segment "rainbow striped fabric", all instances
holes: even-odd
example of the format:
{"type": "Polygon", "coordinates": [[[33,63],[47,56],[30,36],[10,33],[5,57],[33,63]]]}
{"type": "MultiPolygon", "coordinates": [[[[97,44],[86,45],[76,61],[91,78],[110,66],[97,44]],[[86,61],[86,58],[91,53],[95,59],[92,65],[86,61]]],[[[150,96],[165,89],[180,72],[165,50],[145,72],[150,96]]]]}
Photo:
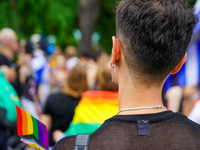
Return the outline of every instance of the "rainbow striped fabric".
{"type": "Polygon", "coordinates": [[[83,93],[82,98],[79,103],[75,110],[74,118],[73,119],[68,130],[64,133],[68,136],[73,135],[75,135],[79,133],[85,134],[89,134],[93,133],[96,129],[100,127],[104,121],[113,116],[117,114],[118,110],[118,94],[117,92],[105,91],[87,91],[83,93]]]}
{"type": "Polygon", "coordinates": [[[39,150],[48,150],[49,148],[49,143],[48,132],[46,126],[32,116],[21,108],[17,106],[16,105],[17,115],[17,130],[18,134],[20,137],[22,142],[23,142],[39,150]]]}

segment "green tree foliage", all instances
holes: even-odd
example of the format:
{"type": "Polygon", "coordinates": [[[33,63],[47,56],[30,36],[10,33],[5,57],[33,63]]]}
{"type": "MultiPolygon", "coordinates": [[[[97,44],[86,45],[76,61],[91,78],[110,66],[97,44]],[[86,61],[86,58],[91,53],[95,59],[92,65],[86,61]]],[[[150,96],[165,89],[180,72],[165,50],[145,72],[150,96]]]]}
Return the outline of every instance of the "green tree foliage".
{"type": "Polygon", "coordinates": [[[103,46],[103,48],[106,52],[111,53],[112,45],[112,39],[111,39],[114,34],[115,36],[115,14],[114,10],[117,0],[102,0],[101,4],[101,8],[100,17],[97,23],[96,30],[101,33],[101,38],[100,42],[103,46]]]}
{"type": "Polygon", "coordinates": [[[51,34],[55,35],[57,38],[57,44],[63,46],[70,44],[76,44],[75,40],[72,33],[75,27],[77,29],[77,0],[0,0],[0,22],[1,20],[0,28],[6,27],[10,27],[16,30],[20,37],[28,37],[35,33],[44,33],[48,35],[51,34]]]}
{"type": "Polygon", "coordinates": [[[190,0],[191,5],[193,6],[196,2],[198,0],[190,0]]]}

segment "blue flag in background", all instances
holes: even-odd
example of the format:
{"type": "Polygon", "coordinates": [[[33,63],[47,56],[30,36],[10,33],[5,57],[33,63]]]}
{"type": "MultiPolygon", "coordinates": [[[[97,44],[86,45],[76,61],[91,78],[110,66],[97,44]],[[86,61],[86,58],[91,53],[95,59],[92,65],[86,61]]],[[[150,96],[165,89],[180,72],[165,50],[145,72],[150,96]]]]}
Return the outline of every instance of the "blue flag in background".
{"type": "MultiPolygon", "coordinates": [[[[196,86],[200,85],[200,20],[195,27],[193,31],[193,37],[187,51],[188,55],[187,61],[186,62],[178,73],[174,75],[170,75],[167,79],[164,86],[164,92],[165,92],[170,88],[176,85],[181,86],[196,86]]],[[[198,16],[200,19],[200,0],[197,0],[197,1],[194,7],[195,7],[195,12],[198,16]]]]}

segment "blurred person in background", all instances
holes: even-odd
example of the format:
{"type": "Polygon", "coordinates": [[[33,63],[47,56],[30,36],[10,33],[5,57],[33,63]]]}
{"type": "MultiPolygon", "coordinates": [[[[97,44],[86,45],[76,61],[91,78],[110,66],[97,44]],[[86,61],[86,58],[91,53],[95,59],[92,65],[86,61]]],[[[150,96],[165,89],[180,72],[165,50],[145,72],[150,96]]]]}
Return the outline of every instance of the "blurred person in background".
{"type": "Polygon", "coordinates": [[[7,136],[7,139],[4,135],[0,136],[1,140],[0,144],[4,139],[4,145],[8,144],[10,147],[14,147],[18,145],[20,141],[18,135],[17,137],[16,124],[16,117],[15,103],[17,102],[21,104],[19,97],[22,93],[21,84],[19,80],[19,67],[15,61],[14,62],[15,54],[17,54],[19,48],[18,43],[18,39],[16,34],[14,30],[9,28],[2,28],[0,32],[0,59],[1,79],[1,87],[0,85],[1,91],[0,101],[1,105],[1,110],[0,114],[1,118],[1,127],[0,127],[2,130],[2,125],[4,129],[7,136]],[[10,116],[12,116],[10,120],[6,121],[6,118],[10,116]],[[15,126],[10,126],[11,122],[15,126]],[[12,87],[8,82],[7,84],[7,81],[11,83],[12,87]],[[4,123],[6,122],[10,124],[8,124],[4,123]],[[6,79],[3,78],[6,77],[6,79]]]}
{"type": "MultiPolygon", "coordinates": [[[[17,134],[17,114],[16,110],[15,105],[21,106],[21,102],[14,88],[6,79],[5,75],[3,71],[0,66],[0,149],[3,150],[7,150],[8,147],[16,148],[16,147],[20,142],[20,140],[17,134]]],[[[6,69],[8,68],[3,68],[6,69]]]]}
{"type": "Polygon", "coordinates": [[[55,47],[55,49],[53,53],[54,57],[55,56],[63,55],[63,53],[61,49],[57,44],[55,47]]]}
{"type": "Polygon", "coordinates": [[[113,84],[111,80],[110,59],[107,58],[106,61],[103,62],[99,64],[97,73],[96,77],[97,83],[97,90],[95,91],[90,90],[83,93],[80,101],[78,105],[75,109],[75,113],[72,122],[70,123],[70,127],[64,133],[61,131],[55,131],[53,135],[54,136],[54,140],[57,141],[64,136],[69,136],[79,134],[89,134],[93,133],[96,129],[100,127],[105,120],[117,114],[118,110],[118,96],[117,87],[113,84]]]}
{"type": "Polygon", "coordinates": [[[55,143],[52,138],[52,133],[56,130],[60,130],[64,132],[69,126],[69,125],[72,120],[74,114],[74,110],[81,98],[83,92],[87,90],[87,80],[86,71],[84,66],[79,64],[70,70],[67,79],[66,86],[63,88],[63,92],[62,92],[55,94],[50,95],[48,99],[47,100],[43,113],[41,117],[41,121],[47,126],[47,130],[49,131],[49,138],[50,146],[53,146],[55,143]]]}
{"type": "Polygon", "coordinates": [[[194,103],[193,107],[188,116],[188,118],[197,123],[200,124],[200,94],[198,91],[198,94],[197,92],[195,96],[198,96],[195,98],[194,96],[192,100],[194,101],[194,103]]]}
{"type": "Polygon", "coordinates": [[[50,63],[51,69],[51,76],[50,74],[51,81],[50,79],[51,87],[51,94],[61,92],[65,85],[67,76],[67,72],[66,67],[65,65],[66,61],[65,57],[61,54],[56,54],[53,59],[53,61],[52,59],[50,63]]]}
{"type": "Polygon", "coordinates": [[[173,86],[167,91],[165,95],[167,102],[167,107],[168,109],[173,111],[174,112],[180,112],[185,115],[188,116],[193,108],[196,100],[197,100],[196,96],[199,92],[199,90],[197,86],[183,86],[185,87],[177,86],[173,86]]]}
{"type": "Polygon", "coordinates": [[[33,42],[34,46],[33,59],[32,57],[31,64],[32,68],[35,76],[34,76],[37,87],[37,96],[40,102],[41,107],[43,108],[48,97],[50,93],[50,64],[49,66],[47,55],[48,55],[47,48],[49,44],[46,38],[41,37],[41,35],[37,34],[33,34],[31,37],[31,41],[33,42]]]}
{"type": "Polygon", "coordinates": [[[96,54],[96,60],[95,58],[97,65],[103,64],[101,63],[106,62],[109,57],[108,55],[105,51],[101,50],[99,51],[97,51],[96,54]]]}
{"type": "Polygon", "coordinates": [[[26,40],[22,40],[20,43],[20,51],[19,55],[18,64],[20,64],[20,67],[19,71],[20,75],[20,81],[22,85],[22,93],[21,98],[22,108],[36,118],[39,119],[39,114],[41,114],[41,109],[38,101],[36,95],[36,84],[34,78],[34,73],[32,69],[31,62],[33,58],[34,47],[33,43],[29,40],[28,39],[26,40]]]}
{"type": "Polygon", "coordinates": [[[19,75],[18,73],[19,67],[15,61],[14,60],[15,55],[18,51],[19,48],[17,35],[16,35],[15,31],[9,28],[2,28],[0,32],[0,67],[4,70],[5,74],[6,77],[9,82],[13,85],[19,96],[20,96],[22,91],[21,92],[21,87],[19,79],[19,75]]]}
{"type": "Polygon", "coordinates": [[[75,46],[69,45],[71,46],[67,46],[65,49],[66,62],[66,66],[67,70],[71,70],[79,61],[79,58],[77,56],[77,50],[75,46]]]}
{"type": "Polygon", "coordinates": [[[182,88],[183,93],[181,102],[179,112],[180,112],[186,116],[188,117],[188,116],[193,108],[195,104],[195,102],[197,99],[196,94],[197,96],[199,89],[198,91],[198,87],[194,86],[186,86],[182,88]]]}
{"type": "Polygon", "coordinates": [[[169,93],[167,91],[168,95],[170,93],[170,95],[169,99],[171,100],[175,99],[174,100],[174,104],[173,101],[170,103],[172,103],[171,106],[177,106],[176,109],[171,109],[174,110],[176,111],[174,112],[180,112],[187,116],[188,118],[197,123],[200,124],[200,95],[199,88],[196,86],[187,86],[183,87],[171,87],[173,88],[169,89],[169,93]],[[181,99],[179,103],[175,103],[180,99],[181,99]],[[178,89],[173,89],[176,88],[178,89]],[[179,96],[174,96],[177,95],[179,96]],[[171,91],[172,90],[174,91],[171,91]]]}
{"type": "Polygon", "coordinates": [[[80,59],[80,63],[85,65],[86,67],[87,72],[88,86],[90,90],[96,89],[96,85],[95,84],[97,71],[98,67],[96,61],[93,56],[94,56],[93,53],[91,53],[87,51],[83,51],[81,54],[80,59]]]}
{"type": "Polygon", "coordinates": [[[166,100],[166,104],[168,109],[173,111],[174,112],[180,112],[181,102],[183,98],[183,91],[181,87],[179,86],[174,86],[172,87],[166,91],[165,95],[164,95],[166,100]]]}

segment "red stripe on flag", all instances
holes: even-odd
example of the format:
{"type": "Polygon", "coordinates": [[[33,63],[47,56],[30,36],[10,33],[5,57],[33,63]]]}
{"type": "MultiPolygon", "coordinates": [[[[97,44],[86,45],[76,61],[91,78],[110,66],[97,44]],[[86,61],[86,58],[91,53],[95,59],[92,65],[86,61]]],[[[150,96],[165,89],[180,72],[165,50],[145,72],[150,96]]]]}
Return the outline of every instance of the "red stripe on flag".
{"type": "Polygon", "coordinates": [[[22,135],[22,117],[21,108],[16,105],[17,115],[17,132],[19,136],[22,135]]]}

